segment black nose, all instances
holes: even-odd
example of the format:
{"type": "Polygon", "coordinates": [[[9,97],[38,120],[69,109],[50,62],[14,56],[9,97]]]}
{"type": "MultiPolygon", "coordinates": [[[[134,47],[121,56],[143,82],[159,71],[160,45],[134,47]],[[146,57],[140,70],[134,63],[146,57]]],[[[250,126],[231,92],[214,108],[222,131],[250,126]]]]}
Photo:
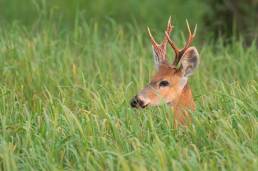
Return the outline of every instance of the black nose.
{"type": "Polygon", "coordinates": [[[131,107],[135,108],[137,105],[138,101],[136,95],[131,101],[130,105],[131,103],[131,107]]]}
{"type": "Polygon", "coordinates": [[[143,107],[144,103],[142,100],[140,100],[136,95],[131,101],[130,105],[131,103],[131,107],[135,108],[142,107],[143,107]]]}

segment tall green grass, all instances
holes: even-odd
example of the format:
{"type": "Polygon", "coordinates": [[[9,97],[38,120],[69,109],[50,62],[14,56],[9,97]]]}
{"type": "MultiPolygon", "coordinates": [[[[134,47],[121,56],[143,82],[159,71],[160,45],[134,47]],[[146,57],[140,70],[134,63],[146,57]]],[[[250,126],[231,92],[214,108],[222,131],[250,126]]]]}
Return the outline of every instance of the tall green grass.
{"type": "MultiPolygon", "coordinates": [[[[164,104],[160,107],[141,110],[134,110],[130,108],[129,101],[132,96],[147,83],[154,71],[149,40],[144,31],[138,28],[113,24],[103,28],[96,23],[82,22],[69,31],[63,31],[54,24],[43,26],[36,31],[16,25],[1,28],[0,34],[0,170],[150,170],[256,170],[258,166],[258,72],[257,48],[255,45],[247,48],[242,46],[241,41],[236,41],[230,45],[224,46],[222,41],[211,44],[194,42],[200,52],[201,62],[197,72],[193,75],[190,82],[198,109],[193,114],[193,124],[187,129],[181,128],[173,130],[173,113],[164,104]]],[[[179,36],[174,38],[182,44],[185,37],[179,36]]],[[[197,37],[204,36],[199,32],[197,37]]]]}

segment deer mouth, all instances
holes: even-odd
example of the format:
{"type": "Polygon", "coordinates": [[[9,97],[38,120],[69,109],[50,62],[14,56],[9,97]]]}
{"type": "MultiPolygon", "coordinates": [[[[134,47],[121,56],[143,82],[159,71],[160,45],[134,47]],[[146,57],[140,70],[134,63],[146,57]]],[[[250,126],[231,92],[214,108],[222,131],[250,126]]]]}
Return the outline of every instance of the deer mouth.
{"type": "Polygon", "coordinates": [[[135,106],[133,106],[131,105],[132,108],[139,109],[143,109],[147,107],[148,105],[149,104],[143,105],[139,105],[139,104],[135,106]]]}
{"type": "Polygon", "coordinates": [[[146,104],[142,106],[141,107],[141,108],[145,108],[150,104],[146,104]]]}

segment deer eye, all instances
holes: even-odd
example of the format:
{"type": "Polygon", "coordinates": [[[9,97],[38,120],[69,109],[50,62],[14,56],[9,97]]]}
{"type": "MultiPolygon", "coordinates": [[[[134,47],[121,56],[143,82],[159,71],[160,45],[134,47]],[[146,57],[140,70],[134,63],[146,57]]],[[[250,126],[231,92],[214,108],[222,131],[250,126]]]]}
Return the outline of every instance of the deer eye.
{"type": "Polygon", "coordinates": [[[169,82],[165,80],[163,82],[162,80],[159,84],[160,87],[165,87],[169,85],[169,82]]]}

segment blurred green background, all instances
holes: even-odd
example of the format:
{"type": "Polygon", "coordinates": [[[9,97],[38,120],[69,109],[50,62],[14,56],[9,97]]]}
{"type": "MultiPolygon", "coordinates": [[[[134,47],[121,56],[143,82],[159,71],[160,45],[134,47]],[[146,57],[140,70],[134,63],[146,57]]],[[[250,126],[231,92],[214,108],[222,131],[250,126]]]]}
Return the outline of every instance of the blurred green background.
{"type": "Polygon", "coordinates": [[[217,38],[222,36],[226,38],[241,36],[245,38],[246,42],[249,42],[257,38],[258,8],[258,0],[183,0],[185,1],[177,0],[127,0],[123,1],[115,0],[0,0],[0,24],[3,25],[17,23],[27,26],[32,26],[36,27],[47,23],[44,21],[49,21],[58,25],[63,29],[67,29],[72,28],[77,21],[77,25],[81,20],[90,22],[93,21],[104,25],[108,23],[118,23],[126,26],[127,24],[145,28],[148,25],[154,28],[160,28],[160,25],[166,23],[169,16],[172,16],[177,28],[181,29],[184,28],[185,20],[189,19],[191,24],[198,24],[199,28],[199,32],[205,33],[205,38],[217,38]]]}

